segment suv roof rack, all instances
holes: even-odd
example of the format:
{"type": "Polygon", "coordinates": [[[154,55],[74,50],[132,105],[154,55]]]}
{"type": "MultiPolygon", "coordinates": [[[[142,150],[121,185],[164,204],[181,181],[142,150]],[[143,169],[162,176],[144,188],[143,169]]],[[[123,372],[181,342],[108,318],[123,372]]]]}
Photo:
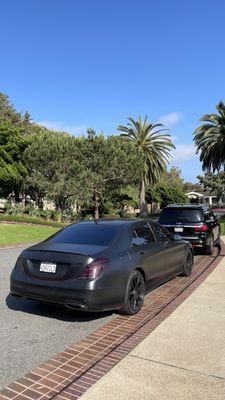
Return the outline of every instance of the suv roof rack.
{"type": "Polygon", "coordinates": [[[184,203],[180,204],[170,204],[165,207],[191,207],[189,208],[194,207],[209,208],[209,205],[204,203],[205,204],[201,203],[189,203],[185,204],[184,203]]]}

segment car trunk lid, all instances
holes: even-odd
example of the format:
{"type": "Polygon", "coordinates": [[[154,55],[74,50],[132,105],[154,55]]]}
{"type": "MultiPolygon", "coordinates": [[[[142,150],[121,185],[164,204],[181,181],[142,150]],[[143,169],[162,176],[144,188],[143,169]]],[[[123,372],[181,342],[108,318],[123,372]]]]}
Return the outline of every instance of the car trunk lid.
{"type": "Polygon", "coordinates": [[[29,249],[23,252],[21,258],[23,269],[26,274],[35,277],[39,279],[55,281],[73,279],[80,276],[89,261],[90,257],[96,257],[103,252],[106,248],[102,246],[81,245],[53,243],[44,243],[33,246],[29,249]]]}
{"type": "Polygon", "coordinates": [[[192,238],[198,238],[201,233],[201,226],[204,224],[200,223],[189,223],[185,222],[183,223],[179,222],[179,223],[167,225],[168,224],[163,224],[170,232],[174,234],[178,234],[182,237],[187,239],[192,238]]]}

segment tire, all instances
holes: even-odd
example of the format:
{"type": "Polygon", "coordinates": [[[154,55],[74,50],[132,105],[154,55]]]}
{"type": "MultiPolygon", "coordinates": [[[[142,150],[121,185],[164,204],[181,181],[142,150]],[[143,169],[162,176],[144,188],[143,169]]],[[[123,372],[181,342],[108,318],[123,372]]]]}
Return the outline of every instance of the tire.
{"type": "Polygon", "coordinates": [[[119,310],[119,313],[129,315],[134,315],[138,313],[141,309],[143,305],[144,301],[145,293],[145,284],[144,279],[142,275],[138,270],[133,270],[128,279],[126,290],[124,303],[123,307],[119,310]]]}
{"type": "Polygon", "coordinates": [[[212,234],[210,237],[209,245],[207,245],[205,249],[205,253],[208,255],[213,255],[214,251],[214,238],[212,234]]]}
{"type": "Polygon", "coordinates": [[[217,247],[220,251],[221,249],[221,243],[220,234],[218,238],[216,241],[216,243],[214,243],[214,247],[217,247]]]}
{"type": "Polygon", "coordinates": [[[188,250],[186,258],[184,267],[183,271],[182,276],[186,276],[186,277],[190,276],[192,272],[193,260],[193,255],[191,251],[189,250],[188,250]]]}

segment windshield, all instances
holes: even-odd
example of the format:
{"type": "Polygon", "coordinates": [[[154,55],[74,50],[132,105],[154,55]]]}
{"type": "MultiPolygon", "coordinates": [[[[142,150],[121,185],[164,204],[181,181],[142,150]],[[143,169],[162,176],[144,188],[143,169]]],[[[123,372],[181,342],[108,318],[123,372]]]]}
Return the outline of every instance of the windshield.
{"type": "Polygon", "coordinates": [[[169,208],[168,209],[164,209],[160,215],[159,219],[159,223],[164,224],[168,224],[172,223],[173,224],[177,222],[189,222],[194,223],[203,221],[203,214],[201,210],[199,209],[183,209],[179,208],[175,209],[169,208]]]}
{"type": "Polygon", "coordinates": [[[119,226],[103,226],[99,224],[95,224],[91,225],[88,224],[84,225],[79,224],[75,224],[68,227],[64,229],[49,239],[50,242],[57,243],[79,244],[84,245],[99,245],[104,246],[109,245],[114,238],[115,238],[119,231],[119,226]]]}

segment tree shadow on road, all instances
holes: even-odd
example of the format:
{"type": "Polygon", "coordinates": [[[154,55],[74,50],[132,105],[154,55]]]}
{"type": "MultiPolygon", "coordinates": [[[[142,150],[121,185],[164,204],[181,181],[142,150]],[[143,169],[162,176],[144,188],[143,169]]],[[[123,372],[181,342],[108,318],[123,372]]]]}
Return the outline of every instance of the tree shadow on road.
{"type": "Polygon", "coordinates": [[[56,319],[69,322],[86,322],[94,320],[101,319],[108,317],[113,316],[113,311],[105,312],[98,312],[94,313],[88,312],[83,312],[66,308],[62,306],[51,304],[38,302],[33,300],[19,299],[10,294],[6,297],[5,301],[8,308],[15,311],[20,312],[37,315],[39,316],[56,319]]]}

